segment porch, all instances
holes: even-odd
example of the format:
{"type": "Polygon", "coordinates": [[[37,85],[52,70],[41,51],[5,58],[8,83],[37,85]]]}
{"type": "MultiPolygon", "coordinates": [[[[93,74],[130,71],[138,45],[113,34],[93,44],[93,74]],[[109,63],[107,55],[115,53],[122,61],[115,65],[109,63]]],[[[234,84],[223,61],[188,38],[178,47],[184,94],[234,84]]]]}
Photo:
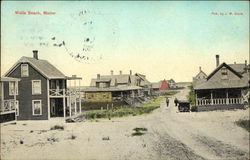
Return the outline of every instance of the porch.
{"type": "Polygon", "coordinates": [[[242,91],[242,89],[237,88],[235,89],[220,89],[202,90],[197,90],[195,91],[196,97],[196,106],[211,106],[232,105],[236,105],[243,104],[242,91]]]}
{"type": "Polygon", "coordinates": [[[0,84],[0,123],[9,121],[16,120],[17,117],[19,113],[19,107],[18,102],[16,97],[18,93],[18,81],[20,81],[20,79],[8,77],[1,77],[0,84]],[[5,84],[9,85],[9,89],[7,93],[9,95],[8,97],[4,91],[4,85],[7,85],[5,84]]]}
{"type": "Polygon", "coordinates": [[[80,91],[80,80],[82,80],[82,78],[80,77],[76,77],[76,75],[72,75],[72,77],[66,77],[66,79],[53,79],[49,81],[48,91],[50,104],[50,117],[62,117],[66,118],[66,117],[78,114],[82,112],[81,109],[81,102],[83,99],[82,95],[80,91]],[[73,81],[74,85],[75,86],[71,87],[71,81],[73,81]],[[78,87],[76,83],[77,79],[79,83],[78,87]],[[69,88],[67,88],[67,83],[69,86],[69,88]]]}

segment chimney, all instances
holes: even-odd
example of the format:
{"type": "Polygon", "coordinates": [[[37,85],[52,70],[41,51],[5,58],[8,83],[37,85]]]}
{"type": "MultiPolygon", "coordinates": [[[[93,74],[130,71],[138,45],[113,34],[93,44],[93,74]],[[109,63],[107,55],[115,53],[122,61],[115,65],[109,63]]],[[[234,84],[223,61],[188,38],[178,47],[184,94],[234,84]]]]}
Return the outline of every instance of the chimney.
{"type": "Polygon", "coordinates": [[[38,60],[38,50],[33,50],[33,58],[34,58],[38,60]]]}
{"type": "MultiPolygon", "coordinates": [[[[247,66],[247,60],[245,60],[245,64],[244,71],[247,73],[249,70],[247,66]]],[[[250,84],[250,81],[249,82],[250,84]]]]}
{"type": "Polygon", "coordinates": [[[111,70],[111,75],[113,75],[113,70],[111,70]]]}
{"type": "Polygon", "coordinates": [[[120,69],[120,75],[122,75],[122,71],[120,69]]]}
{"type": "Polygon", "coordinates": [[[100,74],[97,74],[97,78],[99,81],[100,77],[100,74]]]}
{"type": "Polygon", "coordinates": [[[130,70],[130,75],[132,75],[132,70],[130,70]]]}
{"type": "Polygon", "coordinates": [[[216,55],[216,67],[220,66],[219,65],[219,55],[216,55]]]}
{"type": "Polygon", "coordinates": [[[201,73],[201,67],[200,65],[199,70],[201,73]]]}

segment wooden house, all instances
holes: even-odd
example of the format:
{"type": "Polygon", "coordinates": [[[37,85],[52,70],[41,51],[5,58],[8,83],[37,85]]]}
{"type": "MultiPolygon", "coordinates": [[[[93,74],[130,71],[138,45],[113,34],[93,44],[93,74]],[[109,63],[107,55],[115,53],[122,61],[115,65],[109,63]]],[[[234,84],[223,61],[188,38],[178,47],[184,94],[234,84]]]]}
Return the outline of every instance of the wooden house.
{"type": "MultiPolygon", "coordinates": [[[[33,57],[21,57],[9,70],[5,75],[7,77],[11,77],[20,79],[18,86],[18,94],[16,95],[16,99],[19,105],[17,120],[46,120],[52,117],[66,117],[66,92],[67,84],[66,86],[67,77],[60,71],[54,66],[46,60],[38,59],[38,51],[34,49],[33,53],[33,57]]],[[[9,99],[13,97],[10,91],[11,86],[12,85],[8,84],[4,86],[4,99],[9,99]]]]}
{"type": "Polygon", "coordinates": [[[111,75],[103,75],[97,74],[97,78],[96,79],[92,79],[91,82],[90,87],[85,89],[86,94],[85,94],[87,98],[86,101],[94,101],[93,99],[95,99],[95,101],[104,101],[110,100],[115,98],[115,99],[123,97],[136,97],[141,96],[143,95],[142,88],[143,90],[142,86],[145,84],[141,84],[144,82],[142,78],[135,76],[137,75],[132,75],[132,71],[130,71],[130,74],[122,74],[121,70],[119,75],[113,75],[113,71],[111,71],[111,75]],[[96,95],[101,93],[106,95],[107,93],[107,96],[98,96],[96,95]],[[92,96],[94,91],[97,94],[94,96],[92,96]],[[89,93],[89,92],[92,92],[91,97],[89,93]]]}
{"type": "MultiPolygon", "coordinates": [[[[132,105],[138,102],[140,102],[144,101],[144,97],[148,94],[150,94],[150,82],[147,81],[144,75],[136,73],[137,74],[132,75],[132,71],[130,71],[130,74],[122,74],[122,71],[120,71],[120,74],[114,75],[112,70],[110,75],[103,75],[97,74],[97,77],[91,80],[91,82],[90,86],[82,90],[85,94],[85,102],[88,103],[88,102],[95,103],[107,103],[124,102],[127,104],[132,105]]],[[[90,105],[92,104],[87,104],[90,105]]]]}
{"type": "Polygon", "coordinates": [[[242,108],[244,107],[244,103],[249,103],[247,99],[249,99],[249,66],[245,60],[245,64],[229,64],[223,63],[219,65],[219,57],[220,56],[216,55],[216,60],[217,66],[206,78],[201,80],[197,80],[194,84],[194,89],[196,97],[196,104],[198,111],[209,110],[223,109],[242,108]]]}
{"type": "Polygon", "coordinates": [[[193,83],[194,85],[197,81],[201,82],[202,81],[206,81],[207,76],[205,72],[203,71],[202,70],[200,66],[199,69],[199,73],[194,77],[193,78],[193,83]]]}
{"type": "Polygon", "coordinates": [[[177,87],[176,82],[171,78],[171,79],[166,81],[168,82],[170,89],[178,88],[177,87]]]}

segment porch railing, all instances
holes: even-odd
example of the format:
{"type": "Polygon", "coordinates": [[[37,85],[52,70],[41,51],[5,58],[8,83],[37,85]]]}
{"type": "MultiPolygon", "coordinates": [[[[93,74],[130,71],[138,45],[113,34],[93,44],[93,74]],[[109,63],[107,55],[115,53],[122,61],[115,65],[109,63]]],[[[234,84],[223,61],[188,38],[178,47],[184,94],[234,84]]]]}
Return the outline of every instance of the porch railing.
{"type": "Polygon", "coordinates": [[[243,102],[242,98],[222,98],[210,99],[206,99],[198,98],[196,101],[196,105],[222,105],[226,104],[224,105],[233,104],[243,104],[243,102]]]}
{"type": "Polygon", "coordinates": [[[49,89],[49,95],[52,97],[60,97],[61,95],[61,97],[65,95],[65,89],[49,89]]]}
{"type": "Polygon", "coordinates": [[[1,101],[1,104],[0,113],[8,112],[13,111],[15,111],[15,100],[13,99],[9,99],[11,100],[5,100],[1,101]]]}

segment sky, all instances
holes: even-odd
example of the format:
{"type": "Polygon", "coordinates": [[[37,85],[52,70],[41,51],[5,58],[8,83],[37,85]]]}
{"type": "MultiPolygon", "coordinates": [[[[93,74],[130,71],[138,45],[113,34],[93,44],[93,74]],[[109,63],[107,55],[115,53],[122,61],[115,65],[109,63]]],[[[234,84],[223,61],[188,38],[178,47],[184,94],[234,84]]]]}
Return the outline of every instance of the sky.
{"type": "Polygon", "coordinates": [[[82,77],[81,85],[89,85],[91,78],[96,78],[97,74],[105,75],[109,74],[112,69],[116,75],[121,70],[123,74],[128,74],[131,69],[133,73],[139,73],[144,74],[149,81],[156,82],[165,79],[173,79],[178,82],[192,81],[192,78],[199,72],[199,66],[201,66],[203,71],[208,74],[215,69],[216,62],[215,57],[216,53],[220,55],[220,62],[233,63],[244,63],[246,59],[249,63],[249,2],[245,1],[189,1],[161,1],[154,0],[150,1],[35,1],[1,1],[1,76],[17,61],[23,56],[33,57],[32,50],[38,50],[39,58],[47,60],[55,66],[67,76],[76,75],[82,77]],[[29,14],[29,12],[38,12],[41,14],[29,14]],[[44,11],[52,13],[44,15],[44,11]],[[27,14],[19,14],[24,11],[27,14]]]}

